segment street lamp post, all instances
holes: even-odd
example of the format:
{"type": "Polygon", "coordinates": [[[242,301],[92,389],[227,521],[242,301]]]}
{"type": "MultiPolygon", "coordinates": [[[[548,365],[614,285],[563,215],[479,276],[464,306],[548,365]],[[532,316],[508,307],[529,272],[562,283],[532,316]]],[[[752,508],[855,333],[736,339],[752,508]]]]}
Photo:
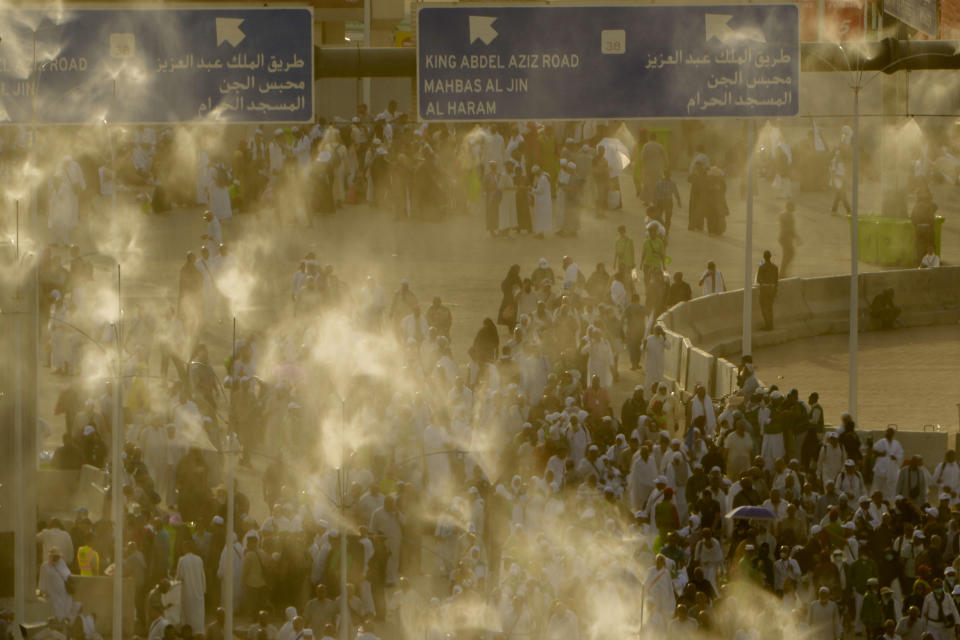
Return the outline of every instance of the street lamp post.
{"type": "Polygon", "coordinates": [[[116,347],[116,378],[114,386],[112,420],[111,483],[111,503],[114,526],[114,561],[112,635],[113,640],[123,640],[123,512],[123,483],[122,450],[124,438],[124,431],[122,399],[122,360],[123,334],[121,300],[121,268],[118,262],[117,267],[117,319],[115,327],[116,347]]]}
{"type": "MultiPolygon", "coordinates": [[[[14,608],[16,619],[20,621],[24,620],[27,585],[26,574],[27,533],[24,519],[26,507],[26,498],[29,490],[26,484],[24,461],[24,431],[23,427],[25,408],[24,387],[23,380],[25,333],[28,317],[23,311],[16,314],[14,367],[15,371],[14,450],[14,494],[13,498],[14,516],[14,608]]],[[[16,248],[17,280],[20,276],[19,236],[16,248]]],[[[17,204],[18,224],[19,228],[19,200],[17,204]]],[[[40,322],[37,315],[35,323],[40,322]]]]}
{"type": "Polygon", "coordinates": [[[853,173],[851,223],[850,239],[851,247],[850,301],[849,320],[849,352],[848,411],[856,420],[858,405],[858,333],[859,311],[859,287],[858,264],[859,255],[858,238],[859,190],[859,109],[861,86],[853,86],[854,102],[854,114],[852,143],[853,149],[852,169],[853,173]]]}
{"type": "Polygon", "coordinates": [[[235,529],[235,450],[239,444],[233,433],[231,421],[232,415],[232,401],[233,389],[236,383],[232,375],[235,366],[236,356],[236,317],[233,317],[233,327],[231,371],[227,371],[231,376],[230,394],[229,399],[230,409],[227,421],[227,431],[224,448],[226,452],[227,478],[227,495],[226,544],[230,547],[230,551],[226,554],[226,564],[224,572],[227,585],[227,593],[223,601],[225,614],[224,637],[228,640],[233,640],[234,594],[234,574],[235,570],[232,536],[235,529]]]}
{"type": "Polygon", "coordinates": [[[224,577],[227,587],[227,592],[223,602],[225,615],[224,626],[224,639],[233,640],[234,594],[234,553],[232,533],[235,529],[235,491],[234,487],[235,477],[235,455],[236,440],[232,432],[227,432],[225,445],[227,472],[227,494],[226,543],[229,550],[225,557],[226,563],[224,570],[224,577]]]}
{"type": "MultiPolygon", "coordinates": [[[[940,53],[916,54],[897,59],[878,70],[876,74],[862,83],[863,68],[852,68],[842,44],[837,44],[847,63],[847,69],[853,79],[852,88],[854,101],[853,105],[852,170],[853,175],[852,186],[850,250],[849,341],[848,384],[848,412],[856,420],[858,412],[858,346],[859,316],[859,276],[858,271],[859,249],[858,245],[859,195],[859,161],[860,95],[863,89],[874,79],[894,66],[915,58],[932,57],[941,57],[952,58],[951,54],[940,53]]],[[[821,58],[830,67],[839,72],[829,61],[821,58]]]]}
{"type": "Polygon", "coordinates": [[[340,518],[340,617],[341,621],[340,628],[340,640],[349,640],[349,605],[347,593],[347,572],[348,568],[347,555],[347,530],[346,507],[348,474],[347,467],[345,433],[345,400],[337,393],[333,391],[329,394],[338,401],[340,406],[341,452],[340,467],[338,471],[338,495],[340,518]]]}
{"type": "Polygon", "coordinates": [[[750,117],[748,128],[747,190],[745,243],[744,258],[743,316],[742,321],[742,338],[741,355],[752,355],[752,259],[753,221],[754,191],[754,160],[755,138],[755,120],[750,117]]]}

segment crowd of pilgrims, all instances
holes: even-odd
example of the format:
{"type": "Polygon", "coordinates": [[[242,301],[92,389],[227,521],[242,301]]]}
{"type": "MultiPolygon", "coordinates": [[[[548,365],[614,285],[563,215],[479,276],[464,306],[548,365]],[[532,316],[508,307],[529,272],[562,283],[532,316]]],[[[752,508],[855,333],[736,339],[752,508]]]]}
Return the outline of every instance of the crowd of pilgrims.
{"type": "MultiPolygon", "coordinates": [[[[582,213],[601,215],[623,207],[622,186],[631,183],[650,217],[669,229],[673,210],[681,205],[679,190],[670,173],[670,155],[664,135],[643,129],[632,133],[620,122],[594,121],[542,124],[530,122],[473,126],[422,124],[410,120],[392,100],[385,110],[373,116],[363,105],[352,120],[220,134],[203,129],[145,127],[112,134],[110,148],[81,131],[65,145],[74,155],[49,155],[56,158],[48,188],[40,195],[49,208],[48,226],[56,244],[67,247],[86,210],[97,207],[96,196],[134,193],[143,211],[163,215],[181,207],[204,206],[220,221],[244,212],[266,213],[279,223],[315,226],[321,217],[353,204],[367,204],[392,212],[397,220],[433,220],[480,209],[485,230],[494,236],[517,234],[576,236],[582,213]]],[[[687,143],[693,159],[689,168],[688,228],[719,235],[726,229],[726,174],[742,174],[743,157],[717,147],[717,157],[709,158],[700,144],[687,143]]],[[[1,162],[14,166],[28,157],[30,134],[24,129],[1,141],[8,149],[1,162]]]]}
{"type": "MultiPolygon", "coordinates": [[[[839,638],[847,631],[914,639],[929,631],[937,639],[952,635],[960,521],[960,467],[952,450],[931,474],[917,457],[908,458],[892,430],[875,443],[861,437],[848,415],[838,429],[826,428],[816,393],[803,402],[796,391],[760,386],[749,358],[741,366],[738,392],[717,402],[701,387],[686,403],[665,384],[656,356],[644,360],[646,382],[617,407],[610,398],[626,328],[609,289],[595,297],[571,258],[556,273],[543,258],[525,279],[512,267],[497,320],[485,319],[462,364],[455,361],[450,346],[452,314],[438,297],[423,310],[411,285],[404,281],[389,301],[381,285],[369,278],[350,296],[347,286],[308,253],[294,278],[294,311],[305,292],[296,284],[312,277],[317,304],[300,308],[297,322],[274,335],[246,335],[221,366],[199,342],[183,360],[169,345],[140,309],[130,316],[124,367],[136,375],[124,379],[125,571],[135,580],[138,633],[157,638],[222,637],[226,554],[236,558],[233,591],[239,626],[250,640],[338,637],[339,625],[349,625],[350,637],[585,637],[604,624],[654,637],[676,630],[728,637],[766,637],[791,625],[804,638],[839,638]],[[300,346],[315,337],[317,319],[347,313],[363,337],[388,337],[398,345],[384,365],[401,378],[364,371],[342,381],[343,363],[318,361],[300,346]],[[325,444],[315,423],[328,392],[341,389],[346,423],[370,434],[349,452],[341,517],[336,470],[315,461],[325,444]],[[239,434],[248,471],[261,482],[237,489],[235,532],[226,532],[226,493],[216,452],[228,427],[239,434]],[[750,600],[766,591],[784,614],[774,633],[750,600]],[[730,510],[751,505],[766,508],[773,519],[725,519],[730,510]],[[347,594],[341,594],[339,535],[347,535],[347,594]],[[257,521],[245,490],[261,492],[270,515],[257,521]],[[139,388],[154,370],[163,377],[163,398],[139,388]],[[340,597],[347,597],[349,620],[340,619],[340,597]],[[522,294],[535,281],[536,293],[527,301],[522,294]]],[[[112,565],[112,527],[82,510],[73,522],[42,522],[36,539],[44,547],[39,586],[55,609],[54,632],[95,639],[97,622],[72,599],[69,574],[101,575],[112,565]]],[[[57,400],[66,431],[50,462],[55,468],[106,467],[113,415],[111,382],[91,384],[82,366],[57,400]]],[[[654,330],[643,348],[656,351],[654,330]]]]}
{"type": "MultiPolygon", "coordinates": [[[[224,331],[222,276],[234,267],[219,221],[281,193],[294,165],[320,172],[305,218],[363,198],[395,210],[399,218],[438,216],[459,206],[448,198],[483,199],[489,232],[577,233],[577,207],[616,208],[618,184],[590,122],[576,125],[569,140],[557,143],[552,128],[495,127],[461,141],[444,128],[416,129],[392,106],[374,118],[362,113],[348,126],[258,133],[239,147],[233,163],[203,163],[185,196],[148,165],[162,158],[165,135],[134,142],[135,173],[117,178],[153,185],[145,206],[159,212],[178,198],[207,205],[202,250],[189,254],[179,274],[177,303],[157,315],[138,306],[125,313],[122,360],[123,410],[117,413],[102,350],[117,338],[94,287],[95,269],[69,238],[75,209],[50,221],[56,244],[44,252],[39,273],[43,295],[52,301],[45,335],[50,369],[67,375],[54,413],[64,416],[63,441],[47,460],[56,469],[76,469],[85,464],[107,469],[114,416],[123,418],[124,571],[134,580],[137,633],[150,639],[223,638],[226,558],[236,559],[232,589],[239,627],[249,640],[336,638],[345,625],[351,637],[577,639],[612,633],[657,636],[676,631],[734,638],[773,637],[788,628],[801,637],[944,638],[953,633],[960,519],[952,507],[960,500],[960,468],[952,451],[931,473],[917,458],[907,458],[893,431],[876,442],[860,436],[848,415],[837,429],[826,427],[818,397],[761,385],[748,358],[741,364],[737,394],[714,400],[702,386],[686,399],[663,378],[665,336],[654,320],[678,288],[663,276],[665,242],[678,189],[670,180],[664,149],[656,140],[641,140],[634,183],[651,219],[639,256],[621,228],[610,274],[601,263],[588,279],[572,258],[509,268],[498,314],[485,320],[459,362],[451,345],[452,313],[439,297],[424,305],[405,280],[390,298],[374,278],[348,285],[310,252],[299,263],[277,329],[243,335],[220,363],[198,336],[224,331]],[[249,484],[237,485],[235,531],[228,531],[221,455],[227,430],[238,434],[249,484]],[[342,484],[324,451],[331,396],[342,397],[342,420],[362,436],[350,442],[342,484]],[[335,358],[304,346],[330,339],[329,323],[338,317],[351,325],[335,358]],[[612,399],[621,376],[644,381],[620,404],[612,399]],[[469,188],[435,189],[453,174],[438,169],[456,165],[469,188]],[[503,216],[510,176],[517,193],[533,192],[503,216]],[[760,519],[725,518],[731,509],[762,506],[760,519]],[[341,594],[340,541],[347,536],[347,592],[341,594]],[[545,178],[550,208],[538,210],[536,190],[545,178]],[[629,354],[631,373],[620,372],[621,352],[629,354]],[[770,626],[764,606],[783,612],[770,626]],[[261,500],[270,515],[253,517],[261,500]],[[357,352],[372,363],[349,363],[357,352]]],[[[39,589],[54,607],[50,634],[96,639],[97,623],[74,598],[70,575],[108,574],[113,561],[112,526],[82,509],[72,522],[42,521],[37,539],[42,548],[39,589]]],[[[702,210],[691,191],[689,226],[721,234],[725,206],[702,210]]],[[[690,173],[723,180],[721,171],[695,155],[690,173]]],[[[62,184],[79,185],[73,165],[64,165],[62,184]]],[[[101,171],[102,191],[114,176],[101,171]]]]}

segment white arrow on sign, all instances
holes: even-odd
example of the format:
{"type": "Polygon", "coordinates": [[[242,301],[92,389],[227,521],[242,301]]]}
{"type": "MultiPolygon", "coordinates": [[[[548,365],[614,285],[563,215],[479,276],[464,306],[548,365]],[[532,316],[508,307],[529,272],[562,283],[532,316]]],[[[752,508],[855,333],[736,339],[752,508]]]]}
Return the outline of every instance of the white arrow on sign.
{"type": "Polygon", "coordinates": [[[229,18],[222,18],[218,17],[216,20],[216,26],[217,46],[226,41],[235,47],[246,37],[240,26],[244,21],[243,19],[229,18]]]}
{"type": "Polygon", "coordinates": [[[736,30],[729,26],[729,22],[733,17],[733,15],[727,14],[708,14],[705,14],[705,38],[707,42],[714,37],[725,43],[731,40],[751,40],[763,43],[767,43],[764,34],[758,29],[750,27],[741,28],[736,30]]]}
{"type": "Polygon", "coordinates": [[[469,16],[469,25],[470,45],[478,39],[482,41],[485,45],[489,45],[498,35],[497,31],[493,29],[492,25],[497,19],[496,17],[478,16],[469,16]]]}

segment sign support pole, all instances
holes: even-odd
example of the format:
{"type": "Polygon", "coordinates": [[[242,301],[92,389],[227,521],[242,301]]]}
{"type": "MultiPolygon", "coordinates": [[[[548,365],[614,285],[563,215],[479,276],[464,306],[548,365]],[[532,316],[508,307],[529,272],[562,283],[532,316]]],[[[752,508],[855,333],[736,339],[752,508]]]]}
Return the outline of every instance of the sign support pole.
{"type": "Polygon", "coordinates": [[[233,415],[232,405],[233,389],[237,387],[234,378],[234,364],[236,360],[236,317],[234,315],[231,354],[231,371],[228,372],[231,382],[229,390],[229,415],[227,423],[227,431],[223,448],[226,452],[227,484],[226,543],[227,547],[225,571],[226,593],[222,601],[225,615],[224,620],[224,638],[230,640],[234,639],[234,580],[235,572],[243,567],[236,567],[234,561],[235,510],[235,452],[238,447],[238,441],[234,435],[232,419],[233,415]]]}
{"type": "Polygon", "coordinates": [[[754,189],[754,159],[755,137],[755,119],[751,118],[748,121],[748,147],[746,187],[746,221],[744,259],[743,314],[742,323],[742,340],[741,355],[752,355],[752,297],[753,293],[752,278],[753,224],[754,189]]]}
{"type": "MultiPolygon", "coordinates": [[[[117,263],[117,319],[115,327],[116,349],[116,378],[113,392],[111,462],[111,506],[114,529],[114,556],[112,638],[116,640],[123,640],[123,584],[124,510],[122,449],[124,441],[124,422],[122,401],[122,364],[123,332],[121,298],[121,268],[117,263]]],[[[116,198],[116,180],[113,198],[116,198]]]]}
{"type": "Polygon", "coordinates": [[[860,86],[854,86],[854,115],[852,144],[853,154],[852,162],[853,166],[852,203],[850,236],[851,242],[851,260],[849,322],[849,353],[848,412],[856,421],[858,398],[858,331],[859,309],[858,254],[859,158],[859,114],[860,86]]]}

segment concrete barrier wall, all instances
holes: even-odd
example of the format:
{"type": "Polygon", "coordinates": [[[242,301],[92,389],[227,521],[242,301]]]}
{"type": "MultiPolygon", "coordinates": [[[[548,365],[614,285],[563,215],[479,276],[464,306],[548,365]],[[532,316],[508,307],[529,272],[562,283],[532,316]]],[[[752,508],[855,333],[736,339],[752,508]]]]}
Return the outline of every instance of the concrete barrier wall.
{"type": "Polygon", "coordinates": [[[693,385],[688,382],[688,371],[689,355],[692,344],[689,339],[685,338],[681,341],[680,352],[680,360],[678,384],[681,389],[687,390],[691,389],[693,385]]]}
{"type": "Polygon", "coordinates": [[[676,305],[669,310],[670,322],[666,327],[679,334],[697,343],[701,342],[701,337],[697,329],[695,321],[702,311],[699,307],[693,306],[688,302],[676,305]]]}
{"type": "MultiPolygon", "coordinates": [[[[113,608],[113,578],[104,576],[81,576],[75,575],[71,577],[75,585],[74,601],[82,603],[84,612],[96,614],[96,630],[103,636],[107,638],[111,636],[113,628],[112,614],[113,608]]],[[[134,604],[135,590],[133,578],[124,578],[123,583],[123,637],[130,637],[134,631],[134,604]]]]}
{"type": "Polygon", "coordinates": [[[702,384],[710,395],[713,397],[715,393],[715,373],[716,357],[704,350],[696,347],[691,347],[688,352],[688,371],[687,376],[688,384],[687,389],[693,388],[698,384],[702,384]]]}
{"type": "Polygon", "coordinates": [[[713,388],[710,392],[712,397],[720,397],[734,392],[737,388],[737,368],[734,364],[723,358],[717,358],[715,362],[715,383],[713,388]]]}
{"type": "Polygon", "coordinates": [[[684,338],[683,336],[668,329],[665,331],[666,341],[664,357],[665,358],[664,377],[669,380],[679,383],[680,377],[681,351],[684,338]]]}
{"type": "MultiPolygon", "coordinates": [[[[803,279],[801,294],[811,313],[808,323],[809,335],[820,335],[846,332],[849,326],[849,301],[850,281],[849,277],[838,276],[803,279]]],[[[861,308],[864,306],[861,300],[861,308]]]]}
{"type": "Polygon", "coordinates": [[[90,518],[94,521],[101,519],[104,503],[104,494],[101,489],[108,484],[106,472],[85,464],[80,471],[38,470],[37,477],[38,512],[42,520],[55,517],[73,519],[77,508],[84,507],[88,508],[90,518]]]}
{"type": "MultiPolygon", "coordinates": [[[[708,389],[712,397],[720,397],[736,389],[736,366],[725,358],[741,352],[742,314],[742,289],[701,297],[676,305],[659,317],[658,322],[668,329],[665,377],[675,382],[679,391],[689,393],[697,382],[709,381],[708,389]]],[[[759,331],[762,321],[757,290],[753,289],[753,348],[765,347],[793,340],[834,333],[848,333],[850,282],[848,275],[825,277],[784,279],[780,283],[774,307],[774,331],[759,331]]],[[[859,297],[860,331],[876,329],[869,317],[869,303],[883,289],[894,288],[896,304],[902,307],[901,321],[904,326],[924,326],[955,323],[960,319],[960,267],[946,267],[937,269],[894,270],[863,274],[859,278],[859,297]]]]}

